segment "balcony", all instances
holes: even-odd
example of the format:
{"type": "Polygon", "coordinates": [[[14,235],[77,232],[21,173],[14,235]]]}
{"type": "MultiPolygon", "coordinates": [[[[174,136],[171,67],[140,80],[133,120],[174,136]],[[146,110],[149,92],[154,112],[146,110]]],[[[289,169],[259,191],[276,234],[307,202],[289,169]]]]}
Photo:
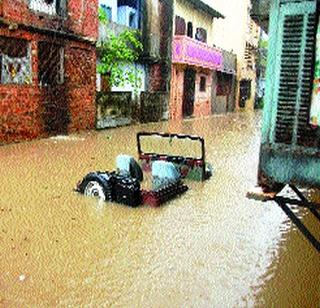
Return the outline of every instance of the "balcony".
{"type": "Polygon", "coordinates": [[[172,63],[178,63],[185,64],[216,70],[222,70],[223,66],[223,56],[221,50],[210,46],[206,44],[195,40],[189,37],[176,35],[173,39],[172,54],[172,63]]]}

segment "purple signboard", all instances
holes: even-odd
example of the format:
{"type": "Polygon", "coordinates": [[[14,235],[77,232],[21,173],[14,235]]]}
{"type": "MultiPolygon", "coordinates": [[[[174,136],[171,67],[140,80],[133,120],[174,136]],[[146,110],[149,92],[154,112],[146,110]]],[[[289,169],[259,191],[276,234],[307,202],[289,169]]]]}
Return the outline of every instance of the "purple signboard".
{"type": "Polygon", "coordinates": [[[175,36],[173,42],[173,63],[183,63],[217,70],[222,69],[223,57],[221,51],[204,43],[195,40],[185,36],[175,36]]]}

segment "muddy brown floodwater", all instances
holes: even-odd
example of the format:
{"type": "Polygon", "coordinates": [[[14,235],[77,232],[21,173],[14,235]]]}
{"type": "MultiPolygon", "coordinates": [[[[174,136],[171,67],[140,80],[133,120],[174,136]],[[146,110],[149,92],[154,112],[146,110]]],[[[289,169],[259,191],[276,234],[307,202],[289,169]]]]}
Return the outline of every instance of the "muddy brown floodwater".
{"type": "MultiPolygon", "coordinates": [[[[0,147],[1,174],[0,181],[0,307],[11,307],[85,306],[92,307],[112,306],[117,307],[252,307],[320,307],[320,274],[319,255],[274,202],[263,203],[246,199],[246,190],[255,185],[259,149],[261,113],[240,114],[214,116],[203,119],[142,125],[74,135],[0,147]],[[214,167],[214,176],[206,183],[191,183],[187,193],[159,208],[141,207],[134,209],[117,204],[105,203],[73,192],[76,183],[89,171],[114,169],[116,156],[121,152],[137,156],[135,140],[136,133],[141,130],[155,130],[196,134],[205,136],[207,159],[214,167]]],[[[295,212],[319,240],[320,223],[305,210],[294,208],[295,212]]]]}

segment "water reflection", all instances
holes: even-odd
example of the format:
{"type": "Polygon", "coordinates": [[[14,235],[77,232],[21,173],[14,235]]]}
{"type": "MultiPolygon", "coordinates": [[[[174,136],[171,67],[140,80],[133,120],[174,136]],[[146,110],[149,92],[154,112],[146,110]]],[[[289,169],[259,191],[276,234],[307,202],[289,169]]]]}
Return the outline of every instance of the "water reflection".
{"type": "MultiPolygon", "coordinates": [[[[261,114],[239,114],[178,122],[166,122],[142,125],[98,132],[83,133],[70,137],[56,138],[0,147],[1,174],[0,223],[0,303],[6,307],[29,306],[189,306],[211,307],[234,306],[281,306],[313,307],[319,303],[319,256],[275,203],[263,203],[245,199],[246,190],[256,184],[261,114]],[[214,176],[206,183],[190,183],[190,190],[180,198],[171,201],[165,206],[157,209],[144,207],[134,209],[112,203],[101,204],[95,199],[76,194],[72,190],[77,182],[91,170],[114,170],[116,156],[121,153],[137,156],[135,133],[143,130],[195,134],[205,137],[208,162],[212,163],[215,171],[214,176]]],[[[303,209],[295,208],[294,212],[309,226],[316,235],[320,235],[319,224],[303,209]]]]}

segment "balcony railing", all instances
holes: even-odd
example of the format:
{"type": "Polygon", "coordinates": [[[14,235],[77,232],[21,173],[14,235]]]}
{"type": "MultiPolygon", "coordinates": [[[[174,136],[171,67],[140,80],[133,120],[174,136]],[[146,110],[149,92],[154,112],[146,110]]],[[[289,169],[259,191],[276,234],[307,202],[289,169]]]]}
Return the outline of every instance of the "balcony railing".
{"type": "Polygon", "coordinates": [[[173,37],[172,60],[173,63],[179,63],[191,65],[206,68],[217,70],[221,70],[223,66],[223,57],[222,53],[219,49],[215,48],[186,36],[177,36],[179,35],[173,37]]]}

